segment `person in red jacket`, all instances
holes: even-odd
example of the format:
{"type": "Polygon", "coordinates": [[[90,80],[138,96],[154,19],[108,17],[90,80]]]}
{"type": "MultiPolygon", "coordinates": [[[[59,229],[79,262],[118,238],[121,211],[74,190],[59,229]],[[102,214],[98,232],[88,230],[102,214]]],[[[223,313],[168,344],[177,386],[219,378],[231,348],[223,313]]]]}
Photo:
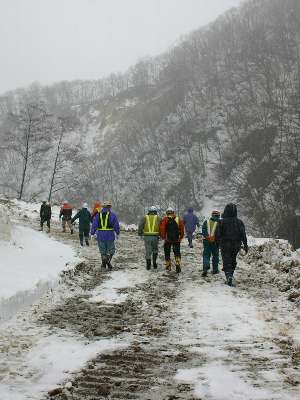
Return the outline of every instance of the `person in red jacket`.
{"type": "Polygon", "coordinates": [[[62,219],[62,226],[63,232],[66,232],[66,224],[67,224],[70,230],[71,234],[73,234],[73,229],[71,220],[72,218],[72,208],[70,204],[66,201],[65,200],[60,210],[59,219],[62,219]]]}
{"type": "Polygon", "coordinates": [[[171,270],[171,248],[173,248],[175,258],[176,268],[176,272],[179,273],[181,272],[181,261],[180,244],[184,236],[184,224],[181,218],[177,217],[173,208],[169,207],[166,212],[166,216],[162,220],[160,226],[160,236],[164,241],[164,249],[166,270],[169,271],[171,270]]]}

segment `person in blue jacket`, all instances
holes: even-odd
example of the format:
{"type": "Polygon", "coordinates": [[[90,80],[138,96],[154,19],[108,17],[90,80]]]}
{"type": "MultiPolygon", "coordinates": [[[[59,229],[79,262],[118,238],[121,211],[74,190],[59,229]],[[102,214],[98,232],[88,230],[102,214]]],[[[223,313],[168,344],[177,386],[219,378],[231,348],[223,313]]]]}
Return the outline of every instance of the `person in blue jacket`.
{"type": "Polygon", "coordinates": [[[200,227],[199,219],[198,218],[194,213],[193,208],[188,208],[187,213],[185,213],[183,217],[183,221],[185,228],[186,234],[188,241],[189,247],[193,249],[193,235],[196,229],[196,227],[200,227]]]}
{"type": "Polygon", "coordinates": [[[120,228],[118,219],[115,213],[111,212],[112,203],[109,201],[103,203],[103,208],[94,216],[91,231],[91,235],[96,235],[98,243],[99,250],[101,255],[102,263],[101,268],[105,268],[112,269],[111,260],[115,252],[115,239],[119,236],[120,232],[120,228]]]}

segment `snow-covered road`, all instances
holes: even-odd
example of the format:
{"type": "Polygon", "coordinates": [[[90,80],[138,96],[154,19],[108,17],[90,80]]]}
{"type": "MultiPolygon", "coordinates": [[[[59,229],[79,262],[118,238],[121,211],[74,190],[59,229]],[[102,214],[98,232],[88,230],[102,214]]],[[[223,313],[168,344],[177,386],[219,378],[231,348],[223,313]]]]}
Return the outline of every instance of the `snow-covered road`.
{"type": "MultiPolygon", "coordinates": [[[[198,241],[193,251],[183,244],[183,273],[178,277],[174,272],[166,273],[161,266],[157,272],[144,270],[143,245],[133,233],[123,233],[119,242],[112,272],[99,270],[100,262],[97,247],[79,250],[78,256],[85,261],[64,275],[59,286],[44,296],[29,311],[24,311],[0,328],[0,400],[41,400],[48,390],[57,389],[57,395],[51,397],[59,400],[100,399],[147,399],[166,400],[177,399],[234,400],[299,400],[300,386],[300,348],[299,309],[280,292],[275,285],[259,284],[255,275],[255,264],[247,265],[241,258],[236,288],[227,287],[222,276],[209,275],[207,279],[201,278],[201,245],[198,241]]],[[[64,240],[77,245],[74,238],[64,236],[64,240]]],[[[57,230],[54,234],[57,238],[63,237],[57,230]]]]}

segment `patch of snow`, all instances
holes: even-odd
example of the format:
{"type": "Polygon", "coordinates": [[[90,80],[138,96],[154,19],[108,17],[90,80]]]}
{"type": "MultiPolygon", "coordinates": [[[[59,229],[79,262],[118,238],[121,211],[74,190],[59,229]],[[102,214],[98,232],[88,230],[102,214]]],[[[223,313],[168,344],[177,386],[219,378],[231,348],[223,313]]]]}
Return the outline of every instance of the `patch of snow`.
{"type": "Polygon", "coordinates": [[[13,242],[0,242],[0,273],[1,277],[0,284],[0,315],[1,319],[5,319],[38,297],[48,288],[55,284],[61,271],[65,268],[66,264],[78,261],[73,251],[69,246],[60,243],[48,237],[29,228],[18,226],[13,226],[12,231],[13,242]]]}
{"type": "Polygon", "coordinates": [[[202,368],[197,368],[186,370],[179,370],[175,377],[176,380],[187,383],[194,384],[195,388],[194,392],[197,397],[201,398],[217,400],[246,400],[244,399],[251,400],[282,399],[281,395],[275,395],[264,389],[252,386],[239,376],[239,372],[232,371],[220,363],[212,363],[202,368]]]}
{"type": "Polygon", "coordinates": [[[54,335],[40,339],[36,345],[24,356],[22,370],[14,377],[8,377],[0,383],[1,400],[33,400],[40,399],[43,394],[61,384],[74,372],[83,367],[86,362],[97,354],[115,350],[120,348],[124,348],[130,344],[119,340],[110,339],[93,342],[87,342],[86,339],[69,336],[70,337],[54,335]]]}
{"type": "Polygon", "coordinates": [[[111,278],[92,291],[92,297],[88,300],[94,303],[98,303],[102,302],[109,303],[119,304],[125,301],[127,297],[127,293],[119,293],[119,289],[121,289],[133,287],[146,281],[148,277],[144,270],[139,269],[133,270],[117,271],[113,271],[110,276],[111,278]]]}

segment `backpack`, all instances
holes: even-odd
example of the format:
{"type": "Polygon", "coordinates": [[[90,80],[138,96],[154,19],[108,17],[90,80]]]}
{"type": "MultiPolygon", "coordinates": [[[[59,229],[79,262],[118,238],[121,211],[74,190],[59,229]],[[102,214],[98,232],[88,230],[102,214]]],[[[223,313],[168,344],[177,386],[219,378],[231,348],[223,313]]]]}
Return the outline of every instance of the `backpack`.
{"type": "Polygon", "coordinates": [[[178,242],[179,240],[180,235],[179,234],[179,223],[178,218],[174,219],[173,217],[172,219],[168,219],[168,221],[166,227],[166,237],[168,241],[173,242],[178,242]]]}

